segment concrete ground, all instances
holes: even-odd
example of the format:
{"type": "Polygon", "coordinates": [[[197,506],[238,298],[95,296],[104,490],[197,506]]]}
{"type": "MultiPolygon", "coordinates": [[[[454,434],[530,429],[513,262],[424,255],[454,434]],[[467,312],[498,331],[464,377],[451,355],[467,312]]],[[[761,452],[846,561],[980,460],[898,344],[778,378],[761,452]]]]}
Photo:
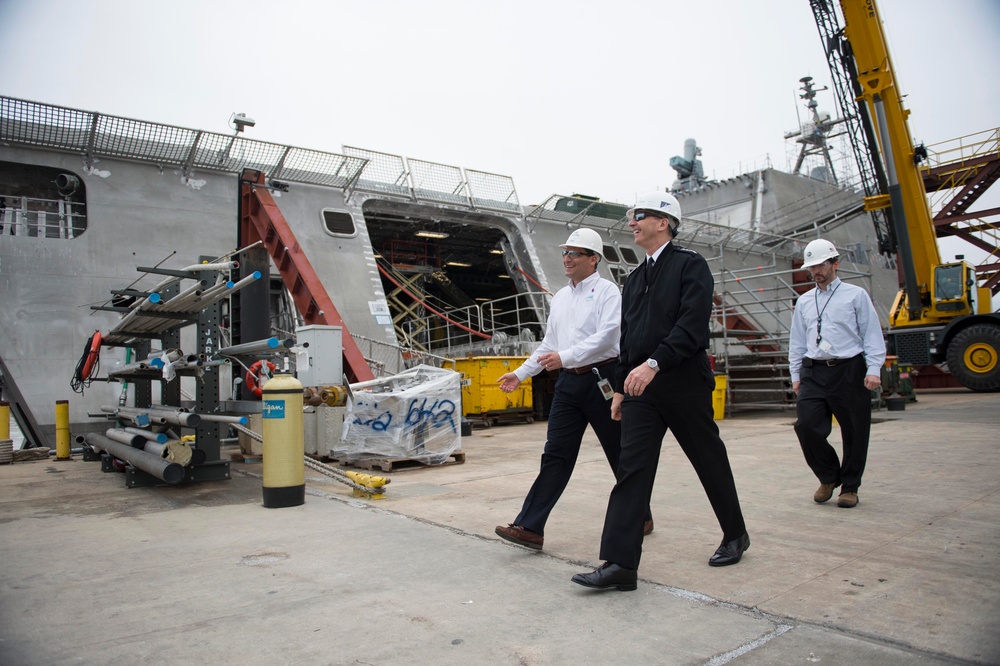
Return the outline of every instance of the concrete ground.
{"type": "Polygon", "coordinates": [[[788,413],[741,415],[721,422],[753,544],[738,566],[710,568],[706,563],[722,536],[699,483],[670,434],[665,442],[652,504],[656,530],[646,539],[637,592],[598,592],[574,585],[569,578],[598,564],[598,544],[612,477],[595,438],[588,432],[574,478],[547,524],[545,550],[537,553],[499,540],[492,528],[512,521],[536,473],[545,423],[479,429],[463,441],[466,463],[393,472],[384,501],[353,499],[349,489],[307,468],[307,499],[299,508],[263,509],[259,463],[234,463],[232,480],[173,487],[126,489],[122,475],[100,473],[100,463],[47,461],[0,466],[0,664],[128,663],[451,664],[890,664],[1000,664],[1000,394],[945,391],[922,394],[902,412],[875,412],[869,461],[857,509],[812,502],[816,482],[802,459],[788,413]]]}

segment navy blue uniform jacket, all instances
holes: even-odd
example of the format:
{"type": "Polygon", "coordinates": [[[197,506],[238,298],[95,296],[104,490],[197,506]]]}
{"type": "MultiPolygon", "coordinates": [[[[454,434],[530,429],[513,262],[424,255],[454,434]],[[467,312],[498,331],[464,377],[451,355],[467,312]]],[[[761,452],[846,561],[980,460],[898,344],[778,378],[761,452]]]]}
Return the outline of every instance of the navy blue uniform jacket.
{"type": "Polygon", "coordinates": [[[650,358],[655,359],[659,365],[658,377],[667,375],[671,369],[693,357],[709,347],[709,323],[713,305],[714,281],[706,260],[696,252],[678,246],[672,241],[665,248],[650,271],[647,262],[636,268],[629,276],[623,291],[620,362],[615,375],[615,391],[624,394],[624,381],[630,371],[650,358]]]}

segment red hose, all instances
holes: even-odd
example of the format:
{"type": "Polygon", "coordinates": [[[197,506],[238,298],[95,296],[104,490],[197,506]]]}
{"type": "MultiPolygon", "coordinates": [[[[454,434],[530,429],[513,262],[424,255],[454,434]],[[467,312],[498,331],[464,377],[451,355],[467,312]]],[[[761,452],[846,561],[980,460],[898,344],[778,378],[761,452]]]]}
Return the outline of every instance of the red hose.
{"type": "Polygon", "coordinates": [[[408,290],[391,276],[380,264],[378,267],[379,271],[396,286],[407,295],[436,315],[444,320],[460,329],[484,339],[490,340],[491,336],[481,332],[477,331],[451,319],[442,313],[438,311],[419,298],[408,290]]]}

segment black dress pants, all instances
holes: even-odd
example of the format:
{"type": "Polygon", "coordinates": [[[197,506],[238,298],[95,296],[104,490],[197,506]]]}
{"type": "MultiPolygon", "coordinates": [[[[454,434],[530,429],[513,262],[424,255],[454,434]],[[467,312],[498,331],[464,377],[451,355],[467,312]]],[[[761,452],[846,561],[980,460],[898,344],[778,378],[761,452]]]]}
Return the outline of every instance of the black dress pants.
{"type": "Polygon", "coordinates": [[[796,406],[797,416],[795,430],[807,463],[821,483],[832,483],[842,486],[842,492],[858,492],[867,459],[871,421],[871,392],[863,386],[868,367],[863,354],[834,366],[819,364],[801,368],[799,393],[796,406]],[[843,444],[843,460],[839,459],[836,451],[827,440],[832,430],[832,416],[836,416],[840,426],[843,444]]]}
{"type": "MultiPolygon", "coordinates": [[[[547,440],[542,454],[539,473],[525,499],[521,511],[513,523],[544,536],[544,527],[549,515],[564,491],[573,473],[587,425],[592,425],[613,472],[618,468],[622,425],[611,418],[610,405],[597,385],[598,377],[592,372],[578,375],[563,371],[557,380],[548,419],[547,440]]],[[[597,368],[601,375],[610,380],[617,364],[611,363],[597,368]]],[[[643,510],[649,518],[648,500],[643,510]]]]}
{"type": "Polygon", "coordinates": [[[729,541],[744,535],[746,529],[727,452],[714,419],[712,400],[714,378],[706,354],[702,353],[674,367],[660,372],[640,396],[626,396],[622,404],[622,449],[617,482],[610,496],[601,545],[600,558],[633,570],[638,568],[642,549],[642,513],[650,500],[663,438],[669,428],[697,473],[723,531],[723,541],[729,541]]]}

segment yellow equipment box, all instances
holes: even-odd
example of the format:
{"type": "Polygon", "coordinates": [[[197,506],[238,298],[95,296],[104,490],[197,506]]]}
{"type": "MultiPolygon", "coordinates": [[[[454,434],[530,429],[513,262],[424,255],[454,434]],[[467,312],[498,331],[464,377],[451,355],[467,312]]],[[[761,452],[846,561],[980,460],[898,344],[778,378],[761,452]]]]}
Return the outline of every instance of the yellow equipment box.
{"type": "Polygon", "coordinates": [[[491,417],[514,416],[521,416],[530,422],[533,408],[533,399],[531,378],[526,378],[514,392],[508,394],[502,391],[497,381],[501,376],[516,369],[526,360],[527,356],[482,356],[456,359],[456,370],[462,374],[462,399],[464,416],[481,419],[489,426],[491,417]]]}
{"type": "Polygon", "coordinates": [[[714,420],[720,420],[724,419],[725,413],[726,398],[728,381],[728,376],[721,374],[715,374],[715,388],[713,392],[713,402],[714,420]]]}

